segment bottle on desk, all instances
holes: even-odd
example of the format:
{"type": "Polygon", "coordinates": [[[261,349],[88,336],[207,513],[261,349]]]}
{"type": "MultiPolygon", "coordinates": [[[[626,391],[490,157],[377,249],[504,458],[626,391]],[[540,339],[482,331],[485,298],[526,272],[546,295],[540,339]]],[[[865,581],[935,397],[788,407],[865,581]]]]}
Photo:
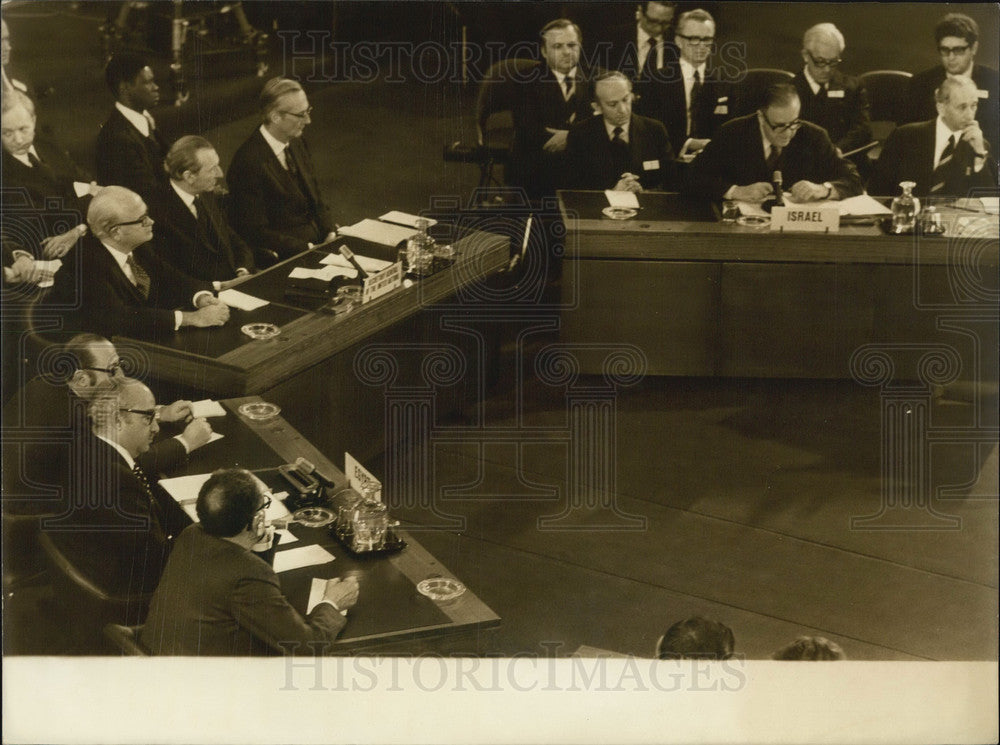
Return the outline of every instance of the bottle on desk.
{"type": "Polygon", "coordinates": [[[915,182],[905,181],[900,183],[903,193],[894,198],[891,206],[892,216],[892,233],[899,234],[912,232],[915,226],[916,218],[920,211],[920,202],[911,192],[916,186],[915,182]]]}
{"type": "Polygon", "coordinates": [[[419,276],[429,274],[432,262],[434,242],[427,232],[429,225],[428,219],[418,218],[415,222],[415,226],[418,232],[406,241],[405,255],[400,257],[404,262],[404,269],[407,273],[419,276]]]}

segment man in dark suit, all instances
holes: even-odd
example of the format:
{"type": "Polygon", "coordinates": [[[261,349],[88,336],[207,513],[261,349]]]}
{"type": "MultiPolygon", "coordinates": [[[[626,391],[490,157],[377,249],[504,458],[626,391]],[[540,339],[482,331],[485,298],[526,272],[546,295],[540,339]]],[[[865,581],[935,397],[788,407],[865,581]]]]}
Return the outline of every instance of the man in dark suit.
{"type": "Polygon", "coordinates": [[[634,22],[611,28],[597,44],[595,59],[602,68],[622,71],[633,83],[635,113],[648,115],[644,107],[650,104],[646,96],[647,90],[654,78],[659,79],[661,70],[671,62],[676,62],[677,50],[670,43],[670,32],[676,9],[674,2],[653,2],[636,5],[634,22]]]}
{"type": "Polygon", "coordinates": [[[12,45],[10,32],[5,20],[0,19],[0,26],[2,26],[2,35],[0,35],[0,75],[2,75],[2,90],[5,97],[9,92],[17,91],[29,95],[33,94],[27,84],[13,77],[9,70],[11,58],[12,45]]]}
{"type": "Polygon", "coordinates": [[[82,241],[74,266],[64,267],[57,275],[55,286],[47,302],[58,308],[79,308],[77,318],[67,317],[66,329],[97,333],[107,338],[119,335],[148,338],[172,333],[185,325],[202,327],[223,325],[229,318],[228,308],[215,297],[210,284],[198,281],[178,271],[158,257],[148,244],[153,238],[153,222],[140,195],[122,187],[110,186],[103,189],[94,197],[88,210],[89,235],[82,241]],[[180,310],[186,306],[194,310],[180,310]]]}
{"type": "Polygon", "coordinates": [[[593,109],[599,115],[590,117],[571,128],[567,141],[570,181],[577,189],[611,189],[637,192],[646,189],[671,189],[675,187],[676,171],[673,152],[665,127],[656,120],[632,114],[632,84],[622,72],[614,71],[600,74],[593,82],[593,109]]]}
{"type": "Polygon", "coordinates": [[[941,64],[912,76],[908,92],[908,122],[922,122],[937,116],[935,92],[947,77],[965,77],[971,79],[977,91],[978,107],[976,118],[987,140],[996,143],[1000,137],[1000,76],[995,69],[976,64],[975,59],[978,49],[979,26],[971,17],[957,13],[949,13],[936,25],[934,33],[941,64]]]}
{"type": "Polygon", "coordinates": [[[505,175],[506,182],[522,187],[533,200],[553,195],[555,190],[566,184],[566,137],[571,126],[591,115],[584,76],[579,69],[581,34],[578,26],[568,19],[558,19],[547,24],[541,31],[541,54],[544,64],[539,68],[537,77],[518,85],[518,98],[513,109],[514,133],[509,167],[505,175]]]}
{"type": "Polygon", "coordinates": [[[936,93],[938,118],[924,122],[907,124],[893,131],[886,143],[869,186],[869,193],[888,196],[898,194],[900,182],[911,181],[915,183],[914,195],[967,196],[970,190],[977,187],[997,187],[996,161],[975,117],[978,100],[975,84],[964,77],[944,79],[936,93]]]}
{"type": "Polygon", "coordinates": [[[200,522],[185,528],[178,538],[155,593],[139,641],[155,655],[224,656],[285,653],[314,655],[334,652],[333,642],[346,624],[344,614],[357,603],[358,587],[356,578],[327,580],[322,599],[305,618],[291,605],[283,593],[278,578],[266,557],[252,554],[272,547],[273,532],[264,513],[272,498],[252,474],[239,468],[215,472],[201,488],[195,508],[200,522]]]}
{"type": "MultiPolygon", "coordinates": [[[[47,369],[24,385],[3,408],[4,444],[3,492],[5,512],[23,513],[56,512],[63,506],[62,497],[50,492],[64,485],[72,443],[79,441],[79,435],[89,430],[85,411],[96,389],[109,380],[122,378],[122,364],[115,346],[105,338],[90,333],[73,336],[57,356],[46,358],[47,369]]],[[[153,476],[168,472],[186,463],[188,453],[207,443],[212,433],[211,425],[203,418],[191,419],[191,401],[179,400],[158,409],[160,422],[175,423],[173,430],[185,426],[177,435],[158,438],[137,460],[148,475],[153,476]]]]}
{"type": "MultiPolygon", "coordinates": [[[[868,95],[864,86],[857,78],[843,74],[838,68],[845,45],[843,34],[831,23],[820,23],[808,29],[803,36],[802,56],[805,66],[793,79],[801,104],[801,118],[825,129],[840,153],[850,152],[872,141],[868,95]]],[[[861,162],[867,162],[866,155],[861,162]]]]}
{"type": "Polygon", "coordinates": [[[170,179],[169,186],[158,189],[150,202],[150,212],[157,225],[157,240],[154,245],[161,258],[189,276],[212,283],[216,289],[225,289],[235,278],[249,275],[255,268],[252,251],[230,225],[218,204],[214,191],[222,177],[218,154],[210,142],[199,136],[188,135],[177,140],[168,152],[164,165],[170,179]]]}
{"type": "Polygon", "coordinates": [[[125,186],[146,199],[151,195],[157,186],[166,184],[166,178],[162,164],[168,145],[156,128],[154,119],[148,111],[159,102],[159,90],[154,74],[145,59],[131,54],[124,54],[113,57],[108,63],[105,72],[106,82],[116,100],[113,110],[99,132],[96,144],[96,173],[101,184],[125,186]]]}
{"type": "MultiPolygon", "coordinates": [[[[2,160],[3,190],[2,206],[6,209],[32,209],[39,215],[43,223],[48,222],[45,213],[56,206],[54,219],[64,223],[67,213],[85,208],[86,200],[78,200],[73,182],[90,183],[90,193],[95,193],[98,187],[72,160],[68,154],[52,140],[35,136],[37,121],[34,104],[29,97],[15,90],[3,96],[0,130],[3,146],[2,160]]],[[[49,260],[63,257],[87,230],[82,218],[77,225],[54,235],[48,235],[40,240],[40,258],[49,260]]]]}
{"type": "Polygon", "coordinates": [[[234,226],[247,243],[257,250],[260,266],[272,263],[276,257],[286,258],[306,250],[310,244],[318,244],[335,238],[336,228],[318,185],[309,149],[302,137],[304,129],[311,121],[311,108],[305,93],[297,82],[277,76],[266,83],[260,95],[260,107],[263,123],[236,151],[229,169],[231,217],[234,226]]]}
{"type": "Polygon", "coordinates": [[[759,203],[773,194],[773,173],[780,171],[794,201],[801,202],[844,198],[860,194],[863,190],[857,170],[850,162],[840,158],[825,130],[799,119],[800,104],[797,92],[791,83],[779,83],[768,88],[762,108],[755,113],[727,122],[690,166],[685,190],[693,194],[716,200],[725,198],[759,203]]]}
{"type": "Polygon", "coordinates": [[[65,515],[43,521],[42,528],[77,570],[108,593],[120,596],[151,592],[155,588],[167,556],[171,537],[164,530],[161,509],[150,488],[150,479],[136,459],[148,449],[158,430],[155,397],[139,380],[110,379],[96,388],[89,409],[93,429],[80,435],[79,449],[72,461],[69,477],[69,505],[65,515]]]}

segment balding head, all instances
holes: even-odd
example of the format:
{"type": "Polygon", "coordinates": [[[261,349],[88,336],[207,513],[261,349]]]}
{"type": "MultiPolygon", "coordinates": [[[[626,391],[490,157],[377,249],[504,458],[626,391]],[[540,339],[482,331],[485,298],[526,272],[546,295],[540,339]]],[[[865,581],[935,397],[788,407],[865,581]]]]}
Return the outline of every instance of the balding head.
{"type": "Polygon", "coordinates": [[[147,386],[134,378],[111,378],[93,389],[89,410],[95,434],[117,443],[135,458],[147,451],[159,428],[155,397],[147,386]]]}
{"type": "Polygon", "coordinates": [[[119,186],[107,186],[100,190],[92,200],[87,212],[87,222],[94,235],[104,242],[121,251],[127,253],[152,239],[153,220],[148,217],[147,207],[140,196],[127,188],[119,186]]]}

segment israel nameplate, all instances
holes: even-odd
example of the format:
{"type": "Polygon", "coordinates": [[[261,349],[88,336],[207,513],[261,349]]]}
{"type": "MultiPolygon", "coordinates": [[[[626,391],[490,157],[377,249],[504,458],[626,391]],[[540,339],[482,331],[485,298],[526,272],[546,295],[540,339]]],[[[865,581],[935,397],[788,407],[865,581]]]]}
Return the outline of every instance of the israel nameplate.
{"type": "Polygon", "coordinates": [[[816,206],[796,205],[794,206],[775,206],[771,213],[771,230],[782,232],[825,232],[838,231],[840,215],[837,207],[829,206],[816,206]]]}
{"type": "Polygon", "coordinates": [[[394,289],[401,286],[403,275],[402,262],[397,262],[378,272],[370,275],[363,281],[361,301],[364,304],[390,292],[394,289]]]}

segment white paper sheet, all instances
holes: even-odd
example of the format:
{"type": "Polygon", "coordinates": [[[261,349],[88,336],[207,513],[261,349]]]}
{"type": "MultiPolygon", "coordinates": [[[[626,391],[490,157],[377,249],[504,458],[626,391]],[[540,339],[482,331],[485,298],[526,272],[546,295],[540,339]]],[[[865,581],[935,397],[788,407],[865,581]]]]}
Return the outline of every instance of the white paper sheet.
{"type": "Polygon", "coordinates": [[[404,227],[367,218],[351,226],[344,227],[339,230],[339,235],[353,237],[388,246],[395,246],[416,234],[416,229],[404,227]]]}
{"type": "Polygon", "coordinates": [[[227,289],[218,293],[219,299],[228,306],[247,311],[251,311],[268,305],[269,301],[263,300],[234,289],[227,289]]]}
{"type": "Polygon", "coordinates": [[[429,227],[437,224],[436,220],[428,218],[422,218],[419,216],[395,210],[393,210],[379,217],[379,221],[389,222],[416,228],[416,221],[419,219],[426,219],[429,227]]]}
{"type": "Polygon", "coordinates": [[[635,209],[639,209],[640,207],[636,194],[632,192],[611,190],[605,190],[606,197],[610,206],[617,207],[635,209]]]}
{"type": "Polygon", "coordinates": [[[76,181],[73,184],[74,191],[77,198],[81,198],[86,195],[90,193],[90,189],[91,185],[88,183],[76,181]]]}
{"type": "Polygon", "coordinates": [[[335,557],[319,545],[312,544],[298,548],[282,551],[276,551],[273,566],[275,572],[279,573],[303,567],[323,564],[333,561],[335,557]]]}
{"type": "Polygon", "coordinates": [[[289,275],[289,279],[317,279],[325,282],[329,282],[336,277],[341,276],[351,278],[357,277],[357,271],[351,267],[345,268],[338,266],[328,265],[321,268],[313,269],[298,267],[292,270],[289,275]]]}
{"type": "Polygon", "coordinates": [[[891,210],[867,194],[862,194],[857,196],[830,203],[838,206],[841,216],[862,216],[885,215],[891,214],[891,210]]]}
{"type": "Polygon", "coordinates": [[[59,271],[62,266],[62,259],[42,260],[35,259],[34,264],[35,268],[43,271],[52,273],[53,278],[38,283],[38,287],[45,288],[53,286],[54,282],[54,275],[59,271]]]}
{"type": "Polygon", "coordinates": [[[216,401],[211,399],[203,399],[203,400],[192,402],[191,407],[192,416],[196,418],[203,417],[212,417],[225,416],[226,412],[222,405],[216,401]]]}
{"type": "MultiPolygon", "coordinates": [[[[392,262],[356,254],[355,258],[360,266],[367,272],[372,273],[378,272],[392,264],[392,262]]],[[[341,255],[332,253],[320,261],[322,263],[337,267],[350,269],[353,273],[347,276],[356,276],[356,272],[350,263],[341,255]]]]}

